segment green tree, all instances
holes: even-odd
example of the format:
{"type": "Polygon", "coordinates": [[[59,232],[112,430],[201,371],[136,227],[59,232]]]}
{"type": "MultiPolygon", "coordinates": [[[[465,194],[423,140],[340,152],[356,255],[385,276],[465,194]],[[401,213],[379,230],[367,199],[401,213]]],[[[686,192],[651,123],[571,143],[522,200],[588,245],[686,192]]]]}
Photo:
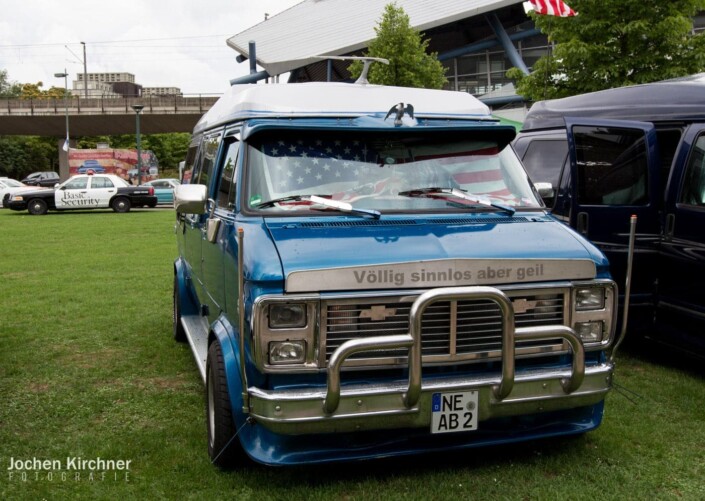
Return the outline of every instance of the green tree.
{"type": "Polygon", "coordinates": [[[66,90],[62,87],[54,87],[54,86],[47,90],[42,90],[43,84],[42,81],[33,84],[31,83],[19,84],[20,93],[19,97],[22,99],[63,99],[66,90]]]}
{"type": "Polygon", "coordinates": [[[0,98],[15,98],[19,97],[20,93],[20,85],[16,82],[10,81],[6,70],[2,69],[4,70],[0,70],[0,98]]]}
{"type": "Polygon", "coordinates": [[[621,86],[645,83],[697,73],[705,70],[705,33],[692,35],[692,17],[699,11],[705,9],[705,0],[623,0],[615,1],[571,0],[567,2],[579,15],[574,17],[564,18],[531,14],[537,26],[556,45],[552,53],[537,60],[530,75],[525,75],[515,67],[506,74],[516,81],[517,93],[530,100],[557,98],[621,86]]]}
{"type": "MultiPolygon", "coordinates": [[[[429,39],[423,39],[420,33],[410,25],[409,17],[402,8],[393,3],[386,5],[381,19],[375,29],[376,37],[369,45],[366,56],[386,58],[390,61],[390,65],[378,64],[372,64],[368,77],[369,82],[377,84],[441,89],[446,82],[445,69],[442,64],[438,61],[436,53],[427,53],[429,39]]],[[[355,61],[348,69],[354,78],[358,77],[362,70],[362,63],[355,61]]]]}
{"type": "Polygon", "coordinates": [[[32,136],[0,136],[0,175],[17,179],[21,179],[28,174],[35,171],[54,170],[58,163],[58,152],[55,138],[47,138],[32,136]]]}

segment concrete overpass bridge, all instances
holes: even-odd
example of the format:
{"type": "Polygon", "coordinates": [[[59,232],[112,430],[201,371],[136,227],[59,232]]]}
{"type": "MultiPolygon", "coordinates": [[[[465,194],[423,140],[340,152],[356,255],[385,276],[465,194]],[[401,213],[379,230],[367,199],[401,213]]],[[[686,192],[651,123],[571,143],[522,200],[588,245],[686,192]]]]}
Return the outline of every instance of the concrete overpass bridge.
{"type": "Polygon", "coordinates": [[[208,95],[180,96],[133,98],[88,98],[72,97],[66,100],[62,99],[0,99],[0,135],[30,135],[56,137],[59,154],[59,173],[62,181],[69,177],[68,153],[62,149],[66,136],[66,116],[68,116],[70,138],[85,136],[131,134],[136,133],[136,115],[132,105],[140,105],[144,107],[140,114],[140,134],[147,134],[177,132],[191,132],[197,121],[217,100],[219,96],[208,95]]]}
{"type": "Polygon", "coordinates": [[[33,135],[66,138],[66,114],[68,109],[70,137],[125,134],[135,133],[136,124],[135,113],[130,106],[137,105],[144,105],[140,118],[141,133],[146,134],[174,132],[191,132],[198,119],[215,103],[219,96],[209,95],[183,96],[132,98],[88,98],[70,97],[65,104],[64,99],[0,99],[0,135],[33,135]]]}

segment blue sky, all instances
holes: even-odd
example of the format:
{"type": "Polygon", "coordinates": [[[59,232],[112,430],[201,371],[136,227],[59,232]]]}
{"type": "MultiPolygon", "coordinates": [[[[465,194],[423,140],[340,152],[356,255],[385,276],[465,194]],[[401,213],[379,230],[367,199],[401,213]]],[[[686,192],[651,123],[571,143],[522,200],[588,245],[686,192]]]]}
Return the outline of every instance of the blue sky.
{"type": "Polygon", "coordinates": [[[118,3],[92,0],[0,0],[0,69],[6,69],[10,80],[25,83],[43,81],[45,90],[52,86],[63,87],[63,79],[57,79],[53,75],[66,69],[69,74],[69,87],[79,72],[83,73],[83,41],[86,45],[87,72],[125,72],[135,74],[136,82],[144,86],[178,87],[186,94],[223,93],[229,86],[229,80],[249,73],[249,64],[234,61],[237,53],[225,44],[226,39],[264,20],[265,13],[273,16],[303,0],[123,0],[118,3]]]}

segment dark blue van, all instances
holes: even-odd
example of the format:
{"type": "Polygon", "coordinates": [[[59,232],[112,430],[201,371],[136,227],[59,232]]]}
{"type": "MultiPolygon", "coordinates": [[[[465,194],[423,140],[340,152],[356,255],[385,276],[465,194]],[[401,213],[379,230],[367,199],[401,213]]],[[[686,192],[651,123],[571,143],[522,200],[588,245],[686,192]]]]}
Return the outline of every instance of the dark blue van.
{"type": "Polygon", "coordinates": [[[630,325],[651,338],[699,356],[705,356],[705,232],[705,73],[687,78],[613,89],[566,98],[535,103],[526,117],[523,128],[513,144],[533,181],[543,186],[542,196],[554,215],[602,248],[610,261],[613,275],[619,284],[624,282],[630,216],[638,217],[632,288],[630,325]]]}

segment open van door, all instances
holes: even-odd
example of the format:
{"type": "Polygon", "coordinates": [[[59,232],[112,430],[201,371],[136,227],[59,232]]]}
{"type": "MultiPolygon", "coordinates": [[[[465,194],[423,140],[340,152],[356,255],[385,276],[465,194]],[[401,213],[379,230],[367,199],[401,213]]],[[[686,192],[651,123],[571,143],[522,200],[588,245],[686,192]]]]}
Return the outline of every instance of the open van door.
{"type": "Polygon", "coordinates": [[[705,258],[705,124],[697,123],[690,125],[684,134],[674,162],[666,198],[664,238],[660,249],[659,284],[659,300],[657,304],[657,333],[665,337],[664,341],[682,348],[705,354],[705,258]]]}
{"type": "Polygon", "coordinates": [[[650,322],[652,318],[658,243],[661,235],[660,216],[663,194],[659,177],[659,158],[656,134],[652,124],[632,121],[566,118],[572,186],[571,195],[570,225],[602,249],[610,261],[612,275],[620,285],[620,293],[624,292],[624,280],[626,271],[630,216],[637,215],[637,233],[633,266],[631,305],[643,311],[630,317],[650,322]]]}

